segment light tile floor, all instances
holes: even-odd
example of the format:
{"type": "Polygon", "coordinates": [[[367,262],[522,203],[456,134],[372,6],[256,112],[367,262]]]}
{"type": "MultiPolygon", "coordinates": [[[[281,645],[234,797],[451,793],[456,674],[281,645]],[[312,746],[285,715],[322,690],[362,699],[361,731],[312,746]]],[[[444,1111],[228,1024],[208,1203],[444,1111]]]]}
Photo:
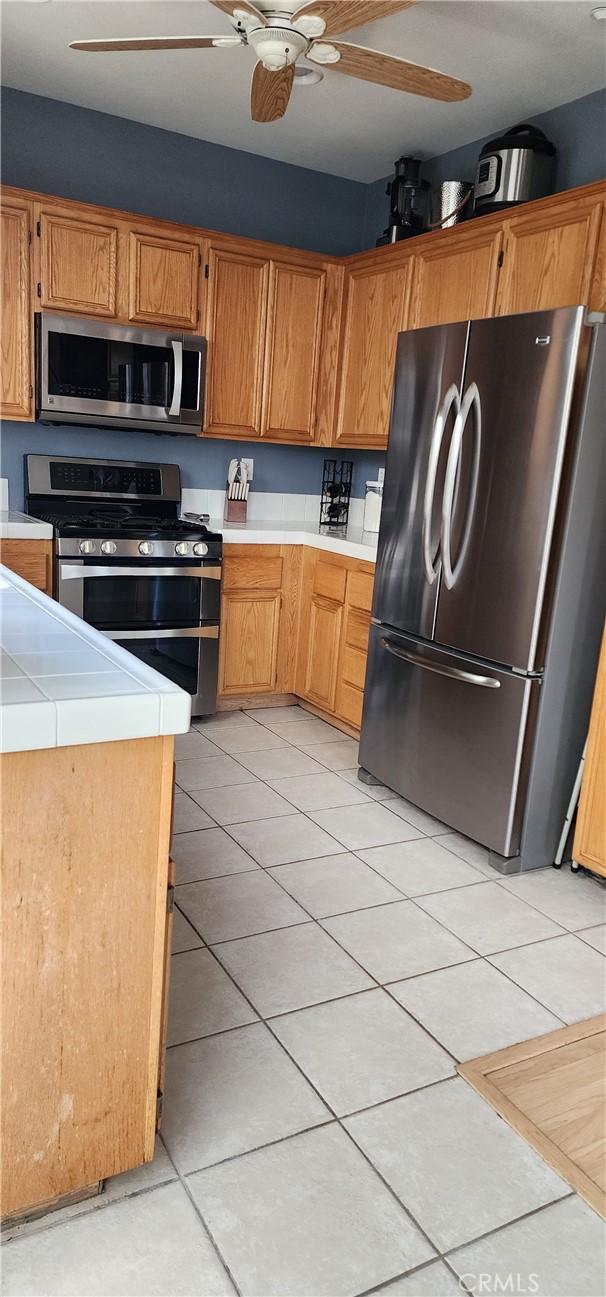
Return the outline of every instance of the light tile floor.
{"type": "Polygon", "coordinates": [[[361,785],[356,778],[357,744],[299,707],[222,714],[178,739],[174,855],[177,872],[165,1117],[154,1163],[108,1181],[103,1195],[15,1229],[2,1257],[4,1294],[189,1297],[351,1297],[371,1293],[394,1297],[452,1297],[461,1292],[535,1292],[538,1297],[593,1297],[602,1294],[606,1244],[603,1223],[455,1073],[456,1062],[593,1015],[604,1008],[606,891],[598,882],[565,869],[503,879],[489,865],[487,852],[385,788],[361,785]]]}

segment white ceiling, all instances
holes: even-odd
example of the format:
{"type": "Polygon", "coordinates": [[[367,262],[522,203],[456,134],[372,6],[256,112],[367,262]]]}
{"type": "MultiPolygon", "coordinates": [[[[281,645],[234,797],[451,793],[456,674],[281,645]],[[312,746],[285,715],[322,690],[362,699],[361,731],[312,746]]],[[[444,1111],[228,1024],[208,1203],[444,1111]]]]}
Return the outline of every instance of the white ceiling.
{"type": "Polygon", "coordinates": [[[228,34],[232,29],[227,17],[204,0],[2,0],[2,81],[6,85],[274,158],[366,182],[385,175],[401,152],[431,157],[600,88],[605,83],[605,26],[589,18],[598,0],[424,0],[418,6],[340,37],[440,69],[472,83],[472,98],[457,104],[442,104],[352,79],[327,70],[321,85],[295,88],[286,117],[269,125],[253,123],[249,115],[249,84],[255,57],[249,48],[101,54],[78,53],[68,49],[69,40],[137,35],[228,34]]]}

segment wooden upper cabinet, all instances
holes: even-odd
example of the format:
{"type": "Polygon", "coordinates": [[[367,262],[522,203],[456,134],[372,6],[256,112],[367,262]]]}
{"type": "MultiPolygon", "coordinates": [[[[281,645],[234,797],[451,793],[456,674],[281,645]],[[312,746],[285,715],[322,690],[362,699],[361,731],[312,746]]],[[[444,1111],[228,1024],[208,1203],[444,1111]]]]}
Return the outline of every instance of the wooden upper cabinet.
{"type": "Polygon", "coordinates": [[[476,230],[472,228],[455,234],[450,229],[442,235],[430,236],[424,248],[416,253],[414,260],[414,278],[410,315],[410,327],[414,328],[449,323],[494,315],[496,291],[502,240],[502,230],[476,230]]]}
{"type": "Polygon", "coordinates": [[[261,436],[261,410],[269,261],[258,256],[211,246],[208,257],[208,296],[206,333],[208,344],[205,432],[225,437],[247,438],[261,436]]]}
{"type": "Polygon", "coordinates": [[[504,260],[499,282],[496,310],[498,314],[509,314],[588,303],[590,298],[598,241],[602,204],[599,199],[586,197],[555,201],[551,206],[524,215],[508,217],[503,224],[503,244],[504,260]]]}
{"type": "Polygon", "coordinates": [[[117,270],[118,224],[102,223],[92,219],[80,220],[63,214],[60,209],[40,209],[40,303],[42,307],[94,316],[116,317],[118,313],[117,300],[117,270]]]}
{"type": "Polygon", "coordinates": [[[382,449],[387,441],[391,408],[396,342],[398,333],[408,327],[408,309],[410,293],[412,257],[398,264],[378,264],[349,271],[346,277],[339,404],[335,440],[337,444],[382,449]]]}
{"type": "Polygon", "coordinates": [[[130,321],[191,329],[197,327],[199,320],[199,287],[201,256],[201,241],[165,237],[161,234],[131,230],[129,238],[129,298],[128,317],[130,321]]]}
{"type": "Polygon", "coordinates": [[[30,204],[10,201],[0,208],[0,227],[2,270],[2,326],[0,344],[1,363],[0,384],[0,415],[6,419],[33,420],[33,368],[30,251],[32,224],[32,209],[30,204]]]}
{"type": "Polygon", "coordinates": [[[308,443],[313,441],[315,432],[318,379],[326,281],[326,271],[299,265],[272,261],[270,268],[262,411],[262,435],[277,440],[308,443]]]}

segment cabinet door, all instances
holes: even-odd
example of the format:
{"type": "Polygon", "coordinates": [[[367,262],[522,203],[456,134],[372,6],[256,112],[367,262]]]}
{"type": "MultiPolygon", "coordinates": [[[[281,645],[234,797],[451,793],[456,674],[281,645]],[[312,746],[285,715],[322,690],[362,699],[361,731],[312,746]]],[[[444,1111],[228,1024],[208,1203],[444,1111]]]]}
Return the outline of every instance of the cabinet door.
{"type": "Polygon", "coordinates": [[[315,430],[319,361],[326,278],[325,271],[292,264],[272,262],[270,268],[266,350],[265,355],[262,434],[269,438],[291,442],[313,442],[315,430]]]}
{"type": "Polygon", "coordinates": [[[220,647],[219,691],[223,696],[272,692],[276,687],[278,652],[278,638],[281,602],[280,592],[251,590],[224,594],[222,603],[220,647]]]}
{"type": "Polygon", "coordinates": [[[208,349],[205,432],[223,437],[251,438],[259,436],[261,431],[261,405],[269,265],[268,261],[260,257],[212,247],[209,254],[208,304],[207,327],[208,349]]]}
{"type": "Polygon", "coordinates": [[[343,614],[343,606],[313,595],[309,612],[309,628],[303,690],[304,696],[315,702],[325,710],[330,712],[334,710],[341,629],[343,614]]]}
{"type": "Polygon", "coordinates": [[[594,695],[582,786],[581,790],[573,853],[573,859],[593,871],[606,876],[606,649],[606,632],[602,644],[594,695]]]}
{"type": "Polygon", "coordinates": [[[0,414],[7,419],[33,420],[33,374],[30,251],[32,212],[30,205],[10,201],[0,210],[0,226],[2,269],[2,307],[0,399],[0,414]]]}
{"type": "Polygon", "coordinates": [[[40,304],[44,307],[96,316],[116,317],[117,311],[116,267],[118,240],[118,226],[89,220],[77,220],[50,209],[40,211],[39,219],[40,227],[41,255],[40,304]]]}
{"type": "Polygon", "coordinates": [[[497,295],[497,314],[511,314],[588,303],[590,295],[601,213],[601,203],[595,199],[574,200],[553,204],[549,209],[504,220],[504,259],[497,295]]]}
{"type": "Polygon", "coordinates": [[[336,696],[335,710],[337,715],[359,730],[361,724],[363,703],[374,576],[370,573],[353,571],[348,573],[346,601],[336,696]]]}
{"type": "Polygon", "coordinates": [[[129,241],[129,321],[162,325],[172,327],[195,328],[198,324],[200,263],[200,243],[195,240],[183,240],[145,232],[131,231],[129,241]]]}
{"type": "Polygon", "coordinates": [[[398,333],[407,327],[412,258],[405,261],[391,267],[377,266],[350,271],[347,278],[343,333],[339,407],[336,434],[336,444],[382,449],[387,441],[391,408],[396,342],[398,333]]]}
{"type": "Polygon", "coordinates": [[[50,595],[52,591],[52,541],[38,540],[23,540],[1,539],[0,544],[0,562],[35,587],[50,595]]]}
{"type": "Polygon", "coordinates": [[[347,574],[344,566],[319,557],[311,550],[305,555],[305,570],[302,593],[302,636],[300,648],[297,691],[330,713],[334,710],[347,574]]]}
{"type": "Polygon", "coordinates": [[[503,231],[493,229],[479,235],[474,231],[448,231],[448,238],[433,236],[427,241],[427,246],[415,256],[410,325],[414,328],[487,317],[494,314],[496,290],[503,231]]]}

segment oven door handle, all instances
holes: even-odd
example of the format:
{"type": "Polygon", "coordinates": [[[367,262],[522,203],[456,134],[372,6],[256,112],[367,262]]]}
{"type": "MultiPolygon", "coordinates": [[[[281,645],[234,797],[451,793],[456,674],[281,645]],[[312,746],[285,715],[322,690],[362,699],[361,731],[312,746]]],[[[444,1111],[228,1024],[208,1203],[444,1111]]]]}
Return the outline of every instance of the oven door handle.
{"type": "Polygon", "coordinates": [[[171,343],[174,359],[174,382],[171,403],[169,409],[169,417],[175,418],[180,415],[181,411],[182,395],[183,371],[183,342],[178,339],[172,339],[171,343]]]}
{"type": "Polygon", "coordinates": [[[221,566],[195,567],[146,567],[142,565],[132,566],[107,566],[68,564],[59,562],[59,574],[60,580],[84,580],[91,577],[133,576],[137,577],[154,576],[163,577],[184,576],[215,580],[221,580],[221,566]]]}
{"type": "Polygon", "coordinates": [[[193,638],[219,639],[219,628],[217,624],[194,628],[176,628],[151,630],[101,631],[109,640],[120,641],[144,639],[193,638]]]}

